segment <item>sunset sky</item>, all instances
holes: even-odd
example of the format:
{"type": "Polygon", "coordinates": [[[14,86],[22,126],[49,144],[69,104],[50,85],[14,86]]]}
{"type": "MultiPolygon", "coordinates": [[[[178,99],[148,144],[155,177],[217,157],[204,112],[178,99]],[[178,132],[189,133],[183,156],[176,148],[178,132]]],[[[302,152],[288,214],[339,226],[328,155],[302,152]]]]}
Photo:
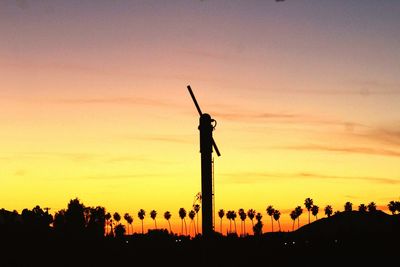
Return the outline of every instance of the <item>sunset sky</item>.
{"type": "MultiPolygon", "coordinates": [[[[193,0],[171,1],[124,1],[120,0],[72,1],[0,1],[0,208],[20,211],[38,205],[51,208],[52,213],[65,207],[70,199],[77,197],[87,206],[105,206],[109,212],[131,213],[134,217],[134,229],[139,232],[140,226],[137,210],[158,210],[159,227],[168,227],[161,215],[167,210],[171,211],[174,230],[179,231],[178,208],[190,210],[196,193],[201,190],[198,115],[186,88],[190,84],[203,111],[209,113],[218,123],[213,136],[223,156],[215,158],[215,175],[216,209],[255,209],[263,214],[264,231],[270,231],[270,219],[264,211],[269,204],[281,211],[283,230],[291,229],[290,211],[310,196],[321,209],[319,217],[324,217],[323,208],[329,204],[340,211],[347,200],[355,206],[373,201],[382,209],[392,200],[400,200],[400,1],[359,0],[355,1],[338,0],[234,1],[193,0]]],[[[300,218],[300,225],[308,222],[305,212],[300,218]]],[[[147,216],[145,225],[152,228],[152,220],[147,216]]]]}

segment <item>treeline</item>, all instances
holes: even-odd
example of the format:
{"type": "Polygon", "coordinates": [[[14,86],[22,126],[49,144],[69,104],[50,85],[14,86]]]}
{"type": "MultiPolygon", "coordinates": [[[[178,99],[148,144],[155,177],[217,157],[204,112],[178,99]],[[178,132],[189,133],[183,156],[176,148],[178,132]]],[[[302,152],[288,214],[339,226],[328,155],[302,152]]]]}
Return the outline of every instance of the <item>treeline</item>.
{"type": "MultiPolygon", "coordinates": [[[[25,208],[20,214],[16,211],[10,212],[3,209],[0,210],[0,233],[6,234],[41,235],[41,236],[50,234],[50,232],[60,236],[77,237],[100,238],[105,236],[112,237],[121,238],[126,234],[133,234],[133,229],[132,224],[134,219],[129,213],[125,213],[122,217],[118,212],[111,214],[102,206],[92,207],[87,207],[77,198],[69,201],[67,208],[57,211],[54,216],[49,213],[49,208],[43,208],[37,206],[30,210],[25,208]],[[126,227],[121,221],[125,219],[126,227]]],[[[254,235],[259,235],[263,233],[263,228],[264,224],[262,221],[263,216],[261,212],[257,212],[253,209],[249,209],[247,212],[242,208],[237,211],[232,210],[225,211],[221,208],[217,214],[220,219],[219,232],[223,234],[222,227],[223,219],[227,218],[230,224],[226,234],[247,236],[246,225],[247,218],[251,221],[251,230],[254,235]],[[241,223],[239,232],[236,227],[236,220],[237,216],[241,223]]],[[[184,208],[179,209],[178,215],[181,220],[181,225],[180,234],[185,236],[193,234],[197,236],[200,232],[198,228],[198,214],[200,210],[200,204],[195,204],[188,214],[184,208]],[[187,214],[190,220],[188,235],[186,220],[187,214]]],[[[280,219],[282,213],[271,205],[267,205],[265,214],[271,217],[271,231],[274,232],[274,220],[278,225],[278,231],[281,231],[280,219]]],[[[317,220],[320,209],[311,198],[306,198],[304,202],[304,207],[308,212],[308,223],[310,223],[311,214],[317,220]]],[[[289,215],[293,222],[292,227],[292,231],[294,231],[296,222],[299,229],[300,225],[299,219],[303,212],[303,208],[297,205],[289,215]]],[[[367,204],[361,204],[357,207],[359,212],[373,212],[378,209],[374,201],[367,204]]],[[[388,210],[393,214],[400,213],[400,201],[390,201],[387,205],[388,210]]],[[[136,216],[141,220],[141,233],[144,234],[144,230],[143,221],[146,216],[146,210],[140,209],[136,216]]],[[[334,211],[331,205],[327,205],[323,209],[326,218],[341,211],[334,211]]],[[[149,214],[154,223],[154,229],[157,229],[157,210],[151,210],[149,214]]],[[[169,233],[172,234],[170,219],[172,216],[170,211],[166,211],[163,215],[169,226],[169,233]]],[[[344,211],[353,211],[353,204],[350,202],[344,203],[344,211]]]]}

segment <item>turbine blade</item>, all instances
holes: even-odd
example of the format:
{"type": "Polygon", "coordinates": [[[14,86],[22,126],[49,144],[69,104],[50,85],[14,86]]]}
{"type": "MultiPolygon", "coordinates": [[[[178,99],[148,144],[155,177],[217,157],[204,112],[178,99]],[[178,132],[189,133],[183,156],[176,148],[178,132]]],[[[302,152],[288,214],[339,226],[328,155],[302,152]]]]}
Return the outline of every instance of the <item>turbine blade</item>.
{"type": "Polygon", "coordinates": [[[214,148],[214,149],[218,156],[222,156],[221,155],[217,146],[213,138],[212,139],[212,144],[214,148]]]}
{"type": "Polygon", "coordinates": [[[202,115],[202,113],[197,101],[189,84],[187,87],[187,88],[191,96],[193,101],[200,116],[202,115]]]}

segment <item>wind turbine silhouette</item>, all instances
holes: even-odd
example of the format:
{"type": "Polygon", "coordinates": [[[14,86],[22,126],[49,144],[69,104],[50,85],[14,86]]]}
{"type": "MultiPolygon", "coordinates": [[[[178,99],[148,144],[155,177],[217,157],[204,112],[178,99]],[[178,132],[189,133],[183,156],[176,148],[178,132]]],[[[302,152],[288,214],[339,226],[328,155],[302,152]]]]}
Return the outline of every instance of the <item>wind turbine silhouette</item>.
{"type": "Polygon", "coordinates": [[[212,133],[216,126],[216,121],[208,114],[202,112],[189,84],[187,88],[192,99],[200,116],[199,122],[200,140],[201,166],[201,178],[202,218],[202,233],[204,237],[208,237],[212,236],[214,229],[213,210],[214,206],[213,179],[213,161],[212,157],[213,147],[219,157],[221,155],[217,146],[213,138],[212,133]]]}

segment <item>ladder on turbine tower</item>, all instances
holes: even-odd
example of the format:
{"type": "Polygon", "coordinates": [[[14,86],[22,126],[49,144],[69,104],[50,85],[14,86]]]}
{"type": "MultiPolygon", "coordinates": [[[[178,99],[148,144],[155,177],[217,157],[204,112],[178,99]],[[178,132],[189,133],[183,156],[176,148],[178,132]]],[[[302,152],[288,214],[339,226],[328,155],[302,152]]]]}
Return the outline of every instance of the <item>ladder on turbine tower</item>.
{"type": "Polygon", "coordinates": [[[214,189],[215,191],[214,176],[214,158],[212,158],[212,203],[213,203],[212,207],[213,223],[212,228],[215,232],[215,194],[214,189]]]}

